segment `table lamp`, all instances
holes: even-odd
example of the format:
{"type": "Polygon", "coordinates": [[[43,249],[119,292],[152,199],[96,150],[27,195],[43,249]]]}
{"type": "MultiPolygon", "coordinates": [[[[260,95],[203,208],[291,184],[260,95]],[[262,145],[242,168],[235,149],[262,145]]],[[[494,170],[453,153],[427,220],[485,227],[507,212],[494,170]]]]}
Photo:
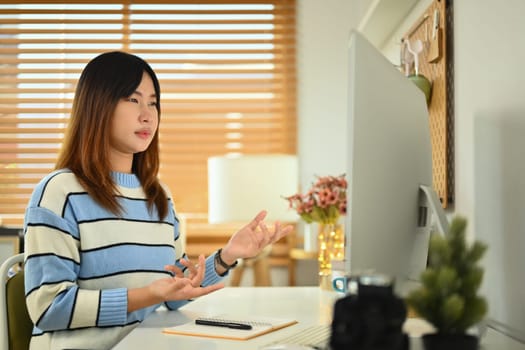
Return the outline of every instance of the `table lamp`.
{"type": "MultiPolygon", "coordinates": [[[[217,156],[208,159],[208,219],[209,223],[241,222],[245,224],[252,220],[259,211],[266,210],[268,214],[265,220],[270,227],[275,221],[286,222],[297,222],[298,216],[295,211],[289,208],[288,201],[283,198],[298,193],[298,162],[296,156],[279,154],[263,154],[265,155],[217,156]]],[[[253,266],[256,279],[264,274],[263,282],[258,285],[270,285],[269,270],[266,260],[271,250],[270,246],[252,261],[259,262],[259,266],[253,266]]],[[[239,283],[244,266],[239,264],[232,277],[232,285],[239,283]]]]}

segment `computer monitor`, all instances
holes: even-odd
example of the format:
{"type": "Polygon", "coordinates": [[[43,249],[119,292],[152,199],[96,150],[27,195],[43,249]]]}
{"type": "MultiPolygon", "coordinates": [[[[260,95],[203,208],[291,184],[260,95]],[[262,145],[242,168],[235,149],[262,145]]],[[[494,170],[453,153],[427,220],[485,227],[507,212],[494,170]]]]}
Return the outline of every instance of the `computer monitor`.
{"type": "Polygon", "coordinates": [[[346,245],[346,270],[354,274],[370,271],[389,275],[395,278],[395,291],[404,295],[412,286],[406,281],[417,281],[421,272],[426,266],[431,223],[437,221],[437,230],[443,233],[448,230],[445,216],[436,194],[432,189],[432,159],[428,111],[424,94],[358,32],[354,31],[350,35],[349,52],[348,160],[347,167],[349,187],[347,192],[348,206],[345,225],[346,245]],[[429,216],[435,214],[435,221],[429,216]]]}

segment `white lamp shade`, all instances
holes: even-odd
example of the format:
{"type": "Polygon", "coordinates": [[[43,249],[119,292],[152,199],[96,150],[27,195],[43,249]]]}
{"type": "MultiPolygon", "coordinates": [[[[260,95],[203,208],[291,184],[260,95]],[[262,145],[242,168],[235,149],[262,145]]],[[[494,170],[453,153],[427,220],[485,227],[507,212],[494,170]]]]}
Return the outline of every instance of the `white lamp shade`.
{"type": "Polygon", "coordinates": [[[260,210],[267,210],[268,214],[265,220],[269,223],[278,220],[282,222],[296,221],[299,217],[294,210],[289,208],[288,201],[283,198],[298,193],[298,164],[296,156],[288,155],[244,155],[235,157],[223,156],[212,157],[208,159],[208,217],[210,223],[245,221],[253,219],[260,210]]]}

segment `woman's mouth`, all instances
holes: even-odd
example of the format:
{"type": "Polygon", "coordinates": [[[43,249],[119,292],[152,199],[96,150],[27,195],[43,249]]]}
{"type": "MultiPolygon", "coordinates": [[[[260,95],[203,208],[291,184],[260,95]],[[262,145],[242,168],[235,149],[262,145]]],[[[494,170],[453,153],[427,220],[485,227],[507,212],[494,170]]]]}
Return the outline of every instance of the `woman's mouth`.
{"type": "Polygon", "coordinates": [[[146,130],[136,131],[135,133],[139,138],[144,139],[148,139],[150,137],[151,133],[150,131],[146,130]]]}

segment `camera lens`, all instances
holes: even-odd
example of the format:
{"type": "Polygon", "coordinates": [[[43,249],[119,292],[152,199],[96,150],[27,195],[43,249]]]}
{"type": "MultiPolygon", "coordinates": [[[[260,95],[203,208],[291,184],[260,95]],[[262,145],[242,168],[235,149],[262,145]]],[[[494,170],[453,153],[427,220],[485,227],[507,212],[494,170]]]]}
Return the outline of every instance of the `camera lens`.
{"type": "Polygon", "coordinates": [[[366,275],[360,276],[359,281],[360,284],[362,285],[381,286],[388,287],[392,286],[393,282],[393,280],[390,276],[379,274],[374,274],[372,275],[366,275]]]}
{"type": "Polygon", "coordinates": [[[390,276],[381,274],[372,274],[368,275],[363,275],[359,277],[358,282],[358,295],[362,296],[366,296],[375,295],[382,296],[391,295],[393,292],[393,280],[390,276]]]}

